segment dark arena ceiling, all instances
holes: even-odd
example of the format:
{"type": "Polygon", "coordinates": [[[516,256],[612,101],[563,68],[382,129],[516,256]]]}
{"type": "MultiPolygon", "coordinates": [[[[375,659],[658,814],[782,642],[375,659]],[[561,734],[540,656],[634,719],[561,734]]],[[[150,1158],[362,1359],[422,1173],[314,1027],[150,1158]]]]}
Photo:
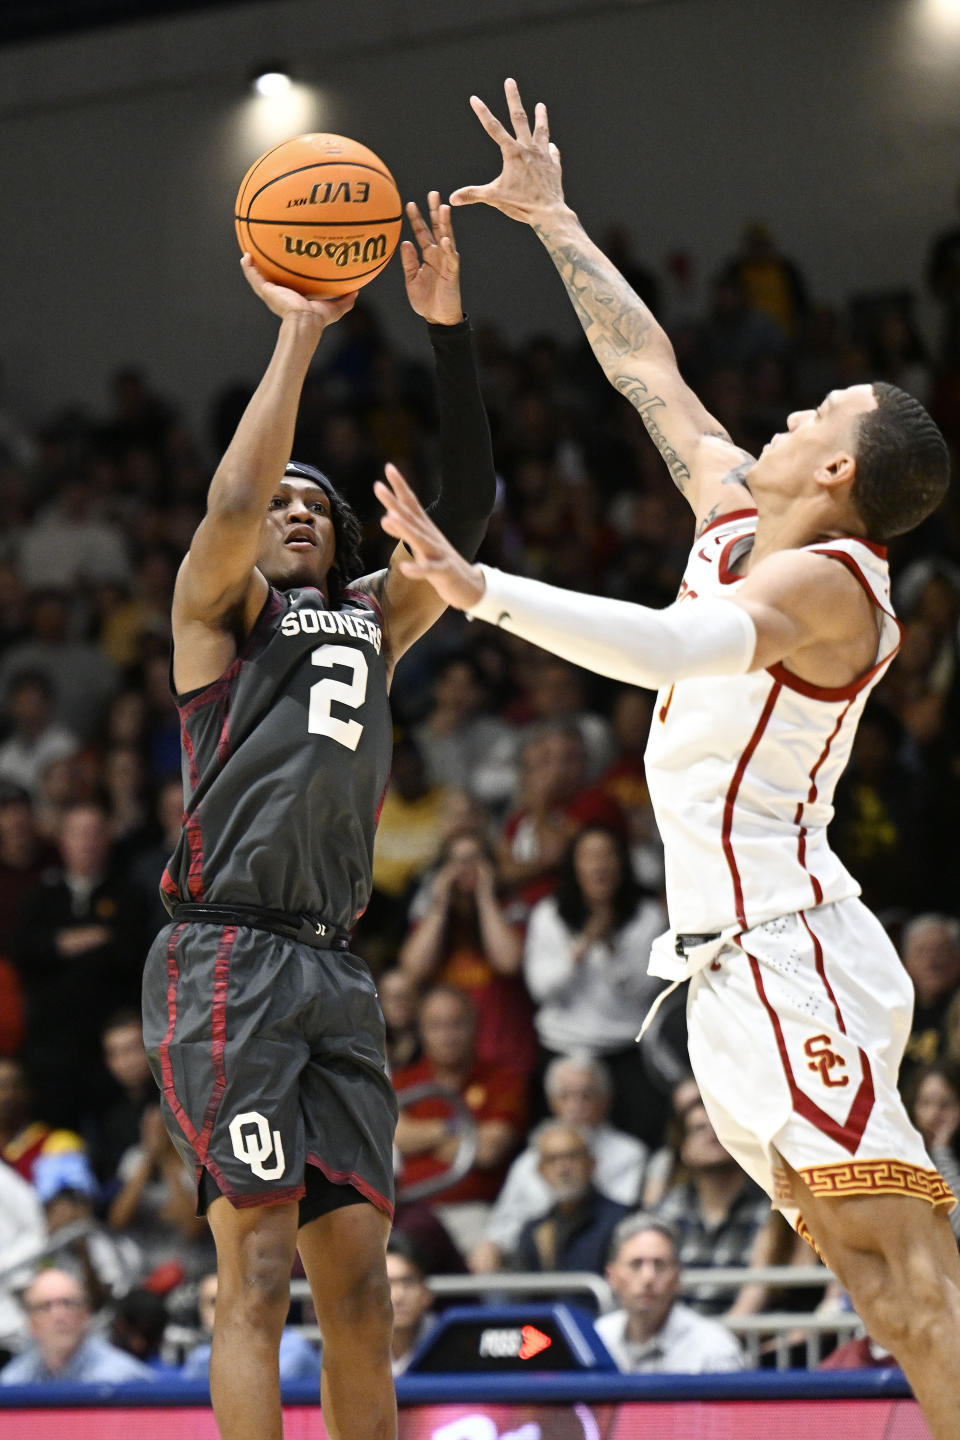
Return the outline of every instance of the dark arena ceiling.
{"type": "Polygon", "coordinates": [[[0,0],[0,47],[145,20],[213,9],[232,9],[251,0],[0,0]]]}

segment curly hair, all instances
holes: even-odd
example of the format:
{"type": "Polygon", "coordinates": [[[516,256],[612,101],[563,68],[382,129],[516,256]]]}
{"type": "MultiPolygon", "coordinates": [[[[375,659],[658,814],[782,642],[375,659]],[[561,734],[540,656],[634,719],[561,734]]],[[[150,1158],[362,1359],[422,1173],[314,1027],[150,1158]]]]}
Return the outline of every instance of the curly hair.
{"type": "Polygon", "coordinates": [[[349,584],[363,573],[363,560],[361,551],[362,533],[360,521],[353,509],[323,473],[314,467],[305,463],[291,460],[285,468],[284,474],[310,480],[324,490],[330,499],[331,515],[335,538],[335,557],[328,576],[329,602],[332,608],[336,608],[349,584]]]}

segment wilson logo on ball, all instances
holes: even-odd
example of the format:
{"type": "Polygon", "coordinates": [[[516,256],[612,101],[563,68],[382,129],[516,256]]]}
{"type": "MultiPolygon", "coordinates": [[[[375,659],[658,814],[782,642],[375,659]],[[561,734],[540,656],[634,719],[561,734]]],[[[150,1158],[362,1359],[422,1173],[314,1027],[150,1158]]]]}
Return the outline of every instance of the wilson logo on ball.
{"type": "Polygon", "coordinates": [[[375,263],[385,258],[387,253],[387,237],[381,233],[362,242],[358,240],[338,243],[309,240],[287,234],[283,236],[285,253],[315,259],[325,256],[341,267],[354,263],[375,263]]]}

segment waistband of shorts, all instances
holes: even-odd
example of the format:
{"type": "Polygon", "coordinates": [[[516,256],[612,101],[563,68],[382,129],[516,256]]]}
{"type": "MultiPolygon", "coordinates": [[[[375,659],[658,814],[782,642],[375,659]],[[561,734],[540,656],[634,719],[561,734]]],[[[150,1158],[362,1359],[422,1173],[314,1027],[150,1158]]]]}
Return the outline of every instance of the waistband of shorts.
{"type": "Polygon", "coordinates": [[[694,934],[688,933],[676,933],[675,938],[675,953],[679,956],[684,956],[688,950],[710,943],[720,938],[720,932],[694,934]]]}
{"type": "Polygon", "coordinates": [[[350,936],[318,917],[302,914],[294,914],[246,905],[211,904],[198,902],[180,902],[173,906],[172,917],[176,923],[202,922],[220,925],[237,925],[263,930],[318,949],[346,951],[350,949],[350,936]]]}

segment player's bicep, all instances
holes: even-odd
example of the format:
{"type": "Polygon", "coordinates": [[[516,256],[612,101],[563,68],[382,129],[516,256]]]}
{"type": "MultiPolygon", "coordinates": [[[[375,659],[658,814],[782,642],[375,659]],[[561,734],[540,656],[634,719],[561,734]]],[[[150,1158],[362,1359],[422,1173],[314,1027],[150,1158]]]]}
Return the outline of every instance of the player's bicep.
{"type": "Polygon", "coordinates": [[[256,590],[262,605],[267,583],[255,568],[260,541],[261,525],[251,523],[249,519],[237,520],[208,513],[200,523],[178,573],[174,597],[174,613],[183,620],[215,625],[226,616],[234,613],[250,598],[252,590],[256,590]]]}

